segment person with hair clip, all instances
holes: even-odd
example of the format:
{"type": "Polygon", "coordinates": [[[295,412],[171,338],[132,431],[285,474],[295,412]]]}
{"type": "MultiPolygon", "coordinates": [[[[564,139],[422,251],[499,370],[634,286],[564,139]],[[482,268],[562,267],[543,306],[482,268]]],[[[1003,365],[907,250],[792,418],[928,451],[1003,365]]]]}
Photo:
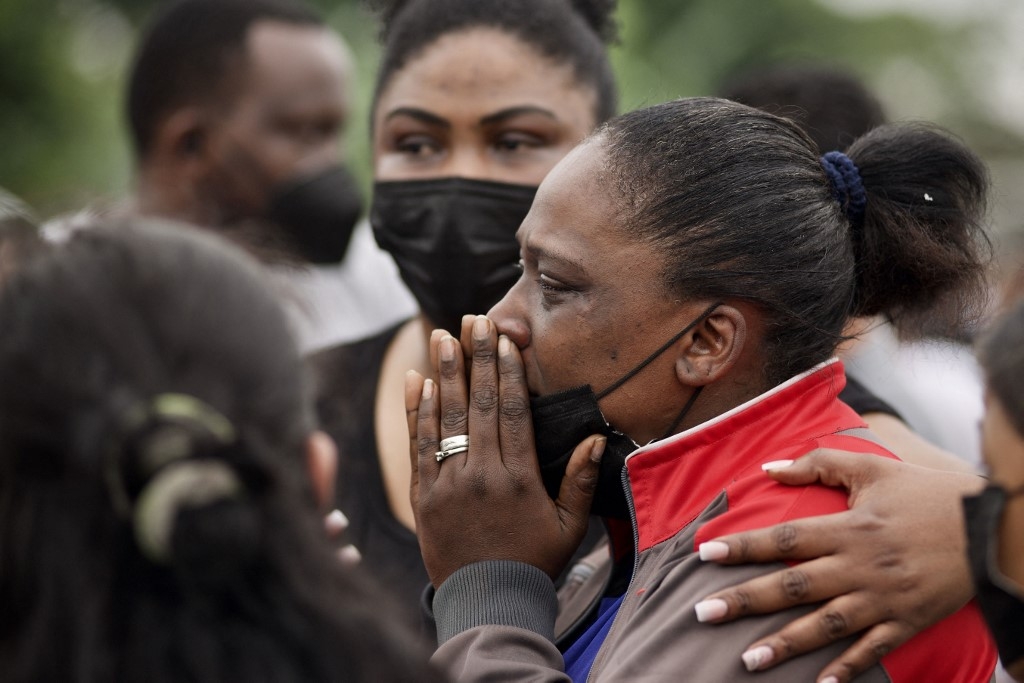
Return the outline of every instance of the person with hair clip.
{"type": "MultiPolygon", "coordinates": [[[[414,517],[408,500],[409,470],[401,388],[405,371],[430,372],[428,337],[434,326],[456,332],[463,315],[486,311],[516,282],[519,248],[513,236],[529,209],[540,181],[569,150],[615,112],[615,85],[605,45],[615,34],[612,0],[409,0],[381,3],[383,51],[372,113],[375,182],[371,218],[377,240],[393,257],[420,307],[419,316],[378,336],[315,354],[310,363],[318,384],[318,412],[325,429],[339,444],[343,458],[339,470],[337,505],[353,520],[347,537],[362,552],[364,565],[383,580],[406,606],[409,623],[420,624],[420,594],[427,581],[414,530],[414,517]]],[[[837,609],[852,632],[880,625],[892,647],[962,605],[971,596],[967,574],[937,572],[936,559],[960,558],[963,550],[938,529],[959,522],[959,512],[921,505],[941,489],[955,495],[973,486],[973,477],[938,476],[919,490],[920,478],[898,470],[886,476],[879,485],[919,493],[890,500],[887,490],[878,506],[864,505],[835,521],[825,535],[837,542],[823,558],[803,565],[816,601],[841,596],[814,614],[822,619],[837,609]],[[906,573],[884,580],[865,572],[835,573],[835,554],[852,569],[898,558],[906,573]],[[907,576],[922,577],[917,590],[907,590],[907,576]],[[872,524],[875,533],[851,533],[872,524]],[[917,531],[907,544],[907,529],[917,531]],[[879,525],[880,507],[887,520],[879,525]]],[[[810,616],[781,631],[795,654],[830,642],[810,616]]],[[[775,583],[759,588],[746,603],[777,609],[808,599],[807,594],[779,594],[775,583]]],[[[874,633],[842,656],[862,667],[874,662],[874,633]]]]}
{"type": "MultiPolygon", "coordinates": [[[[848,151],[822,155],[794,122],[725,100],[693,97],[614,118],[554,168],[540,187],[533,207],[517,234],[523,252],[523,276],[488,315],[463,328],[461,342],[440,329],[431,337],[433,368],[428,378],[410,372],[405,391],[413,475],[411,493],[424,559],[436,593],[431,600],[441,644],[433,659],[460,680],[608,680],[779,681],[810,680],[858,636],[847,636],[811,653],[788,659],[760,646],[735,655],[751,637],[768,633],[815,607],[803,606],[739,622],[702,626],[720,606],[699,600],[708,591],[770,571],[762,565],[726,568],[702,561],[703,544],[722,534],[846,509],[844,493],[819,485],[780,487],[761,470],[780,458],[795,459],[825,446],[881,459],[893,458],[838,395],[845,381],[842,364],[833,355],[849,316],[894,313],[923,296],[948,296],[962,269],[979,267],[987,174],[978,157],[937,129],[925,126],[884,126],[857,140],[848,151]],[[606,518],[612,545],[607,572],[596,572],[577,592],[589,599],[561,602],[553,585],[586,529],[590,511],[606,518]],[[899,244],[882,259],[871,244],[899,244]]],[[[987,681],[997,660],[977,607],[971,604],[884,656],[859,676],[861,681],[987,681]]]]}
{"type": "Polygon", "coordinates": [[[264,286],[265,272],[247,257],[200,230],[137,221],[93,226],[30,258],[0,286],[0,479],[0,666],[4,681],[377,681],[440,680],[408,635],[387,620],[388,600],[335,557],[316,507],[332,499],[335,452],[331,440],[316,429],[300,359],[278,300],[264,286]]]}

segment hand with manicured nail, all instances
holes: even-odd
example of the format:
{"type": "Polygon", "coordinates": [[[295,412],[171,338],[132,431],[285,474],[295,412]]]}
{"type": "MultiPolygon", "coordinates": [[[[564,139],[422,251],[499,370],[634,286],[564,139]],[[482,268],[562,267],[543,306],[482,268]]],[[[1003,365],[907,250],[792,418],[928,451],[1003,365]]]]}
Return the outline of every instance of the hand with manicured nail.
{"type": "MultiPolygon", "coordinates": [[[[326,516],[324,520],[325,529],[329,539],[334,540],[340,539],[349,526],[349,519],[339,510],[335,509],[326,516]]],[[[345,544],[336,551],[337,556],[341,563],[347,566],[352,566],[358,564],[362,558],[361,554],[357,548],[351,544],[345,544]]]]}
{"type": "Polygon", "coordinates": [[[855,643],[821,671],[819,683],[846,683],[910,638],[958,610],[970,599],[973,591],[964,554],[960,498],[983,487],[983,481],[975,476],[934,470],[867,455],[823,449],[794,461],[773,461],[762,466],[768,476],[785,485],[804,486],[817,482],[849,490],[849,512],[802,519],[768,528],[740,533],[702,543],[698,549],[701,560],[733,565],[755,562],[805,562],[712,594],[694,606],[699,622],[723,623],[749,615],[770,613],[802,604],[824,602],[817,610],[749,646],[741,658],[748,669],[762,670],[851,634],[863,633],[855,643]]]}

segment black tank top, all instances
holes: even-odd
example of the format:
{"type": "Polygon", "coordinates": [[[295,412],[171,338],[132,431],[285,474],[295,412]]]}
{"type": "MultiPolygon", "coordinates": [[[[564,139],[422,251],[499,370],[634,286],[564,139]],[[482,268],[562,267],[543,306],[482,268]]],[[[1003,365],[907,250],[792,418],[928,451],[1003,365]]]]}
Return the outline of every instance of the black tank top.
{"type": "Polygon", "coordinates": [[[339,462],[335,493],[336,505],[350,520],[345,540],[355,545],[362,555],[361,567],[377,580],[397,605],[398,612],[415,632],[420,632],[434,648],[432,624],[427,624],[420,606],[420,597],[429,583],[415,534],[396,519],[389,506],[376,441],[374,416],[379,379],[385,353],[403,323],[376,336],[357,342],[330,348],[313,355],[308,360],[316,389],[316,404],[320,425],[338,444],[339,462]]]}

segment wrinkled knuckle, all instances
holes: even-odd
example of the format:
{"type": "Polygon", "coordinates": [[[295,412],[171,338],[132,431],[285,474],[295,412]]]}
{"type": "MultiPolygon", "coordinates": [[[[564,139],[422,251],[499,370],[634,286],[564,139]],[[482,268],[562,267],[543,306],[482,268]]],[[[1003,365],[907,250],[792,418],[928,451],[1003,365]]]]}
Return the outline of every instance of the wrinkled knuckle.
{"type": "Polygon", "coordinates": [[[750,561],[753,549],[753,544],[747,535],[741,535],[734,541],[730,543],[730,559],[734,559],[740,563],[745,563],[750,561]],[[735,548],[735,554],[733,551],[735,548]]]}
{"type": "Polygon", "coordinates": [[[800,601],[806,599],[809,593],[810,587],[810,580],[804,572],[798,569],[790,569],[782,572],[782,590],[785,597],[790,600],[795,601],[800,601]]]}
{"type": "Polygon", "coordinates": [[[498,402],[498,394],[496,388],[492,386],[483,386],[474,388],[471,395],[472,404],[476,410],[485,413],[491,413],[496,409],[498,402]]]}
{"type": "Polygon", "coordinates": [[[493,366],[495,359],[495,353],[493,348],[489,345],[488,340],[473,339],[473,362],[477,365],[493,366]]]}
{"type": "Polygon", "coordinates": [[[777,550],[782,553],[789,553],[796,549],[798,532],[792,524],[782,524],[775,528],[772,533],[774,543],[777,550]]]}
{"type": "Polygon", "coordinates": [[[596,493],[599,477],[599,476],[596,472],[592,474],[585,474],[576,478],[576,485],[579,491],[587,495],[591,495],[596,493]]]}
{"type": "Polygon", "coordinates": [[[753,607],[753,602],[751,594],[746,590],[739,589],[735,591],[727,598],[727,602],[733,603],[729,614],[744,615],[750,614],[753,607]]]}
{"type": "Polygon", "coordinates": [[[447,430],[461,432],[465,430],[465,426],[467,422],[467,413],[463,408],[459,407],[448,408],[442,413],[441,420],[442,426],[447,430]]]}
{"type": "Polygon", "coordinates": [[[876,638],[870,640],[867,645],[869,651],[876,661],[880,660],[892,652],[894,648],[893,644],[885,638],[876,638]]]}
{"type": "Polygon", "coordinates": [[[510,397],[503,400],[500,407],[500,417],[505,424],[512,426],[525,425],[530,416],[530,411],[529,404],[522,397],[510,397]]]}
{"type": "Polygon", "coordinates": [[[847,620],[839,611],[829,609],[822,614],[820,624],[822,633],[830,642],[839,639],[847,634],[847,620]]]}
{"type": "Polygon", "coordinates": [[[896,569],[900,569],[903,564],[903,559],[900,553],[891,549],[879,549],[873,560],[873,566],[878,570],[890,571],[896,569]]]}
{"type": "Polygon", "coordinates": [[[468,477],[467,488],[471,496],[477,499],[485,499],[489,497],[491,490],[490,480],[483,471],[475,471],[468,477]]]}
{"type": "Polygon", "coordinates": [[[441,360],[439,367],[441,377],[445,379],[452,379],[457,375],[458,365],[457,361],[454,358],[450,360],[441,360]]]}
{"type": "Polygon", "coordinates": [[[771,645],[772,649],[780,659],[788,659],[800,653],[794,641],[789,637],[780,634],[771,645]]]}
{"type": "Polygon", "coordinates": [[[525,472],[518,472],[509,478],[508,487],[509,493],[516,498],[520,498],[529,493],[531,486],[531,481],[529,477],[525,476],[525,472]]]}
{"type": "Polygon", "coordinates": [[[885,522],[876,514],[867,510],[860,510],[853,508],[849,511],[856,514],[852,517],[853,521],[851,525],[851,529],[862,534],[874,536],[886,528],[885,522]]]}
{"type": "Polygon", "coordinates": [[[420,455],[426,455],[428,454],[432,455],[435,451],[435,441],[432,437],[420,436],[417,440],[417,450],[420,455]]]}

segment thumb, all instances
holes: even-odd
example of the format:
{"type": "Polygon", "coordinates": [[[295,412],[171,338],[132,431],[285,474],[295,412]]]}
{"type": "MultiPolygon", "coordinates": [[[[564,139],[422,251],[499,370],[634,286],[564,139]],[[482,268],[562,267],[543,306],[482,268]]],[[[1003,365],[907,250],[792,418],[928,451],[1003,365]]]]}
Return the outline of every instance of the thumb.
{"type": "Polygon", "coordinates": [[[601,435],[594,435],[586,439],[575,448],[569,462],[559,490],[559,495],[555,503],[563,527],[579,526],[582,528],[586,526],[597,485],[601,462],[607,439],[601,435]]]}
{"type": "Polygon", "coordinates": [[[825,486],[842,487],[850,490],[857,484],[872,478],[876,468],[877,457],[862,454],[822,448],[814,451],[794,461],[778,461],[767,463],[761,466],[773,480],[789,485],[807,485],[819,482],[825,486]]]}

